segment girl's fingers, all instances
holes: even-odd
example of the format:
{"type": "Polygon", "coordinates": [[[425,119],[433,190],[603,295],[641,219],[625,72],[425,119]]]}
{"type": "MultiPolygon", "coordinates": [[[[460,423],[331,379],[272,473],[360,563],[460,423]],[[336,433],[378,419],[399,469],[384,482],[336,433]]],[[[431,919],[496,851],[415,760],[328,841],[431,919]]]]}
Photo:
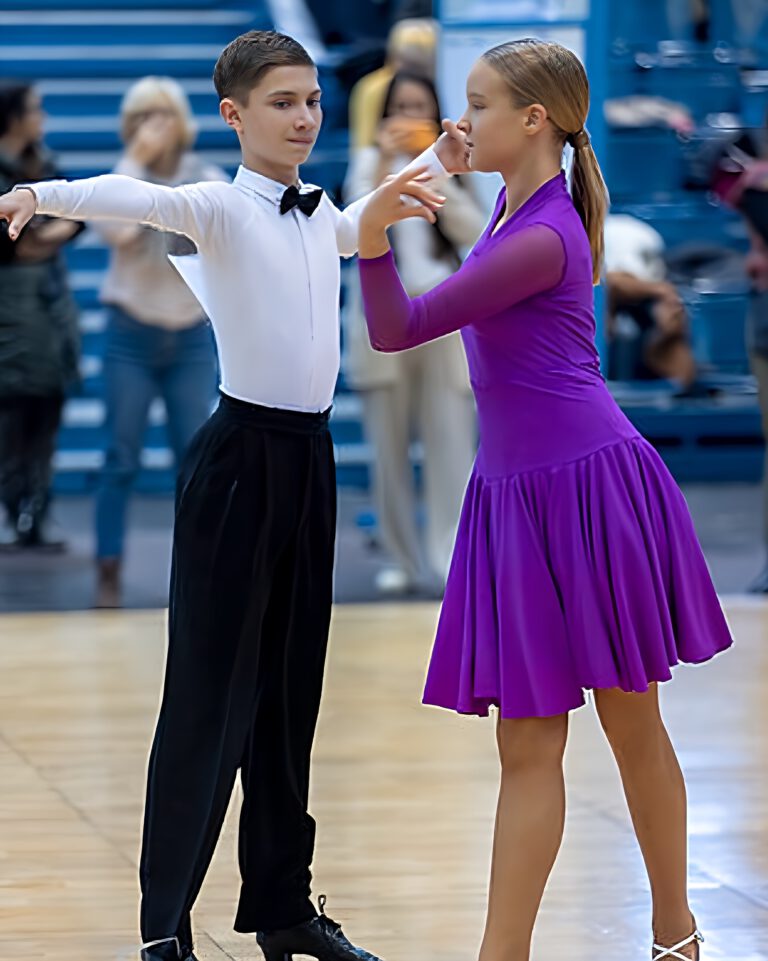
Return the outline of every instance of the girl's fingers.
{"type": "Polygon", "coordinates": [[[427,173],[431,168],[427,165],[423,165],[416,168],[406,168],[396,177],[394,183],[403,184],[416,179],[421,176],[427,173]]]}
{"type": "Polygon", "coordinates": [[[427,183],[416,180],[410,179],[406,181],[398,183],[399,192],[421,197],[439,202],[444,202],[446,198],[427,183]]]}
{"type": "Polygon", "coordinates": [[[416,209],[415,213],[411,216],[417,216],[422,218],[426,220],[430,223],[435,223],[437,218],[435,213],[431,210],[424,207],[416,209]]]}
{"type": "Polygon", "coordinates": [[[415,198],[425,205],[438,209],[444,205],[446,198],[423,185],[409,182],[400,186],[400,193],[404,193],[415,198]]]}
{"type": "Polygon", "coordinates": [[[426,220],[431,223],[435,223],[437,218],[433,211],[422,205],[404,205],[397,213],[397,220],[402,220],[414,218],[421,218],[426,220]]]}

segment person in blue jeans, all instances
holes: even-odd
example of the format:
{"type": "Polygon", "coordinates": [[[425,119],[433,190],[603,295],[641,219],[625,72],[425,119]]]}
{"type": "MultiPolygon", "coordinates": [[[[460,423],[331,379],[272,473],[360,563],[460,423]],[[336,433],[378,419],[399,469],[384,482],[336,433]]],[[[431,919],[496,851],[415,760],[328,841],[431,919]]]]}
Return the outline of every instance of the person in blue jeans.
{"type": "MultiPolygon", "coordinates": [[[[210,415],[216,396],[217,367],[213,335],[202,309],[167,257],[194,253],[195,247],[188,239],[135,224],[101,222],[94,227],[111,246],[110,264],[100,295],[109,310],[104,364],[107,443],[105,461],[96,500],[97,576],[96,607],[120,607],[122,602],[121,575],[128,503],[141,462],[141,453],[152,400],[161,396],[166,407],[168,439],[177,465],[194,434],[210,415]]],[[[169,186],[209,180],[227,180],[226,175],[191,152],[195,130],[188,100],[182,88],[170,78],[143,77],[126,92],[121,109],[121,133],[126,149],[114,172],[169,186]]]]}

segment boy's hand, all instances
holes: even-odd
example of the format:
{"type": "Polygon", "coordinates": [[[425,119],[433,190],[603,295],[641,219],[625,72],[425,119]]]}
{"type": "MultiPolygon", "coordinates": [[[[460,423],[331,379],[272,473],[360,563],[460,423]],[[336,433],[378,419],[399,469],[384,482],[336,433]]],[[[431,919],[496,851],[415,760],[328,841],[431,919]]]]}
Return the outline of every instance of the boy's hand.
{"type": "Polygon", "coordinates": [[[35,214],[37,203],[36,194],[29,188],[22,188],[0,196],[0,220],[8,222],[8,235],[11,240],[16,241],[21,231],[35,214]]]}
{"type": "Polygon", "coordinates": [[[472,172],[469,162],[469,150],[466,145],[466,135],[451,119],[443,119],[442,124],[444,133],[438,139],[434,148],[436,155],[449,174],[459,174],[472,172]]]}

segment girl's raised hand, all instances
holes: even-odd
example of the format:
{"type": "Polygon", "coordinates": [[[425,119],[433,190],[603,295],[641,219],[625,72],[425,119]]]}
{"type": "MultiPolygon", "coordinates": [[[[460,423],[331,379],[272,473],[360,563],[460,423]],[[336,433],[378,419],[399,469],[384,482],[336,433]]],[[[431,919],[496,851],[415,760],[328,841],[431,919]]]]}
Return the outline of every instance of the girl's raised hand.
{"type": "Polygon", "coordinates": [[[443,206],[446,198],[437,193],[428,185],[426,176],[429,168],[426,166],[414,169],[406,169],[397,176],[389,177],[370,197],[361,216],[361,225],[370,230],[384,230],[390,225],[402,220],[415,217],[422,217],[432,223],[436,220],[435,212],[443,206]]]}

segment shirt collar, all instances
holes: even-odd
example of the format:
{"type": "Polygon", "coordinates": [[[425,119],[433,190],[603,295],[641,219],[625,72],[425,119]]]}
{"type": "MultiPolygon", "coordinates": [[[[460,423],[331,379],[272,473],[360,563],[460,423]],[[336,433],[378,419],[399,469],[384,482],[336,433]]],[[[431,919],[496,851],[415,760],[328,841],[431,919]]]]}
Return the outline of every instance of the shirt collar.
{"type": "MultiPolygon", "coordinates": [[[[240,165],[234,179],[234,185],[250,195],[256,195],[278,206],[287,186],[281,183],[240,165]]],[[[298,183],[299,188],[305,186],[300,179],[298,183]]]]}

